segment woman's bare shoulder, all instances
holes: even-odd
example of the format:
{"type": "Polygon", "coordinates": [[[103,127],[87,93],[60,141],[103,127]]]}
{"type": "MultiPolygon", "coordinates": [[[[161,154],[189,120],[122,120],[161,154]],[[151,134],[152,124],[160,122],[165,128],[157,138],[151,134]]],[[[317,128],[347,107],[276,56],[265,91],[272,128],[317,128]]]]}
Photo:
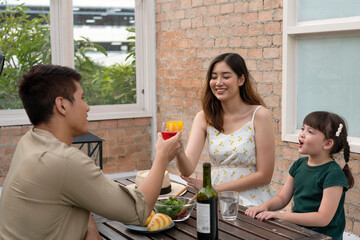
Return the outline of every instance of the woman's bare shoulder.
{"type": "Polygon", "coordinates": [[[207,124],[205,116],[205,113],[203,111],[199,111],[196,115],[194,120],[194,124],[195,124],[200,127],[204,129],[206,129],[207,124]]]}
{"type": "Polygon", "coordinates": [[[267,107],[260,107],[256,112],[255,114],[254,121],[259,121],[263,122],[264,121],[268,121],[272,119],[272,115],[271,110],[266,108],[267,107]]]}

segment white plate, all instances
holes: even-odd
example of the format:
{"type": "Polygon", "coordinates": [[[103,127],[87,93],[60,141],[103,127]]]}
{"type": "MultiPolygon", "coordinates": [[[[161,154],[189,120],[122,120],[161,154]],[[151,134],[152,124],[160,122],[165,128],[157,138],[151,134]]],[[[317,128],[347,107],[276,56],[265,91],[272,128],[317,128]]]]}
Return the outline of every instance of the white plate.
{"type": "Polygon", "coordinates": [[[125,227],[131,230],[136,231],[143,233],[155,233],[164,231],[173,227],[175,224],[173,221],[170,226],[166,228],[156,231],[152,231],[150,232],[148,231],[146,226],[142,226],[130,225],[125,225],[125,227]]]}

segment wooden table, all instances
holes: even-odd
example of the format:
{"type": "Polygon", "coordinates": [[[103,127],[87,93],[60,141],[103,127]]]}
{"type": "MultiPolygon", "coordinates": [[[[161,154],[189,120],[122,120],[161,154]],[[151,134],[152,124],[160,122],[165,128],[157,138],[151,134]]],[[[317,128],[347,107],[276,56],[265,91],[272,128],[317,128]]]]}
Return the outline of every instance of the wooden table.
{"type": "MultiPolygon", "coordinates": [[[[224,221],[219,212],[219,239],[224,239],[228,240],[237,239],[252,240],[269,239],[278,240],[301,239],[330,239],[332,238],[281,220],[273,220],[261,222],[255,219],[249,217],[244,214],[246,208],[241,206],[240,207],[236,221],[224,221]]],[[[184,240],[197,238],[196,223],[196,207],[192,213],[190,218],[183,222],[177,222],[174,227],[163,232],[152,234],[143,234],[129,230],[120,222],[109,220],[100,216],[94,215],[94,220],[103,239],[109,239],[113,240],[122,239],[179,239],[184,240]]],[[[133,184],[135,181],[135,177],[129,177],[116,179],[114,180],[120,184],[125,185],[133,184]]],[[[193,197],[196,192],[195,189],[190,188],[183,196],[193,197]]]]}

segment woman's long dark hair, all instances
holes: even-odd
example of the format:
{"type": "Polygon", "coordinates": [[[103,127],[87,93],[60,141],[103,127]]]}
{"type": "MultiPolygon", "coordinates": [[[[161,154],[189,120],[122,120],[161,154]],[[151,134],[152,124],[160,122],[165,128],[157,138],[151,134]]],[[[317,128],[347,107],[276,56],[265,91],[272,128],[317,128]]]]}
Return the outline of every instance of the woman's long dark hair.
{"type": "Polygon", "coordinates": [[[354,179],[352,175],[351,171],[348,165],[350,153],[350,149],[349,144],[347,140],[347,128],[345,122],[341,117],[336,114],[324,111],[317,111],[309,114],[304,118],[303,124],[307,125],[315,129],[320,131],[324,134],[326,139],[332,139],[334,143],[333,147],[330,150],[330,155],[333,159],[333,154],[339,153],[342,149],[344,155],[345,165],[343,171],[348,181],[349,189],[353,187],[354,183],[354,179]]]}
{"type": "Polygon", "coordinates": [[[223,110],[220,102],[212,92],[210,86],[209,82],[210,82],[213,69],[216,63],[223,61],[234,71],[239,79],[243,74],[245,80],[243,85],[239,87],[240,96],[243,101],[248,104],[253,105],[261,105],[265,106],[264,102],[254,89],[251,84],[250,79],[251,78],[247,68],[244,60],[239,54],[235,53],[225,53],[216,57],[211,63],[208,69],[207,73],[205,86],[202,97],[202,106],[205,116],[206,122],[221,132],[223,131],[223,110]]]}

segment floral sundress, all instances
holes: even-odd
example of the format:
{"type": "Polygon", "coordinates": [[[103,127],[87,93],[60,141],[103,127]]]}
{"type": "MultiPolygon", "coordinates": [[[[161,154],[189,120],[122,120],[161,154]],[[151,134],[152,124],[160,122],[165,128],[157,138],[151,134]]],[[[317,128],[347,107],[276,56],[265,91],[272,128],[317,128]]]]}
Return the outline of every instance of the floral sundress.
{"type": "MultiPolygon", "coordinates": [[[[252,120],[236,131],[230,134],[225,134],[221,133],[212,126],[208,125],[207,130],[207,136],[209,148],[209,155],[212,166],[212,174],[211,176],[213,185],[217,185],[239,179],[256,171],[256,156],[255,133],[253,125],[254,118],[256,111],[262,106],[258,106],[253,113],[252,120]]],[[[276,193],[270,185],[262,186],[247,190],[239,193],[239,204],[249,207],[252,206],[256,206],[270,199],[276,195],[276,193]]]]}

